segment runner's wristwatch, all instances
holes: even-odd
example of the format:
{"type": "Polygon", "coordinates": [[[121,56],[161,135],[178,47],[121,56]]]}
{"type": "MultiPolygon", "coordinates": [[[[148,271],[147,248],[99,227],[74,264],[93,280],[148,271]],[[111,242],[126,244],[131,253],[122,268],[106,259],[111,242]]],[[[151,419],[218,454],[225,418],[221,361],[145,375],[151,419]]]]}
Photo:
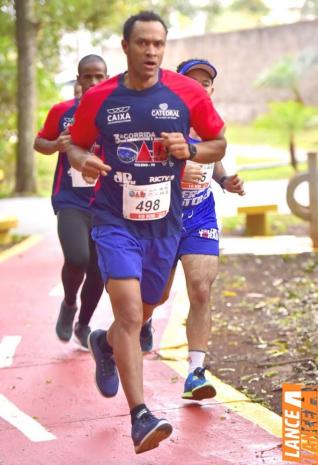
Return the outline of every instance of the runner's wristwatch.
{"type": "Polygon", "coordinates": [[[197,154],[197,148],[195,144],[188,144],[189,154],[190,152],[189,160],[193,159],[197,154]]]}

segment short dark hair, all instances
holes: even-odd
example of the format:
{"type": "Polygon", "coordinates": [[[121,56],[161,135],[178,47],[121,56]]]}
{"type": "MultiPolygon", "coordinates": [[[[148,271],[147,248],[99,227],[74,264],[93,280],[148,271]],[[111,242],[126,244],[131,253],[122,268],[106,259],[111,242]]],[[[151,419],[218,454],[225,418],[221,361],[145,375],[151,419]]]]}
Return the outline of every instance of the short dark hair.
{"type": "Polygon", "coordinates": [[[157,14],[152,11],[142,11],[138,13],[138,14],[130,16],[125,22],[123,26],[123,38],[128,41],[132,32],[133,28],[134,25],[136,21],[142,21],[147,22],[156,21],[161,23],[164,28],[165,32],[168,33],[168,29],[163,19],[157,14]]]}
{"type": "Polygon", "coordinates": [[[107,66],[105,61],[101,56],[93,54],[90,54],[85,56],[79,61],[78,66],[78,74],[82,73],[81,72],[81,68],[86,64],[90,62],[97,61],[101,62],[104,65],[105,69],[105,74],[107,74],[107,66]]]}

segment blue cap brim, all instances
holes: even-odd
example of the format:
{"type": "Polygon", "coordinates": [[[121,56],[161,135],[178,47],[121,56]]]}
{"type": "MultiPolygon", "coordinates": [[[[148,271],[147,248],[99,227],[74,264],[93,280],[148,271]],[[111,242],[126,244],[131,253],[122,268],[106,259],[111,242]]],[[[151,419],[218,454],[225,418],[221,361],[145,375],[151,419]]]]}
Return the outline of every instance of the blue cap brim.
{"type": "Polygon", "coordinates": [[[195,69],[202,69],[207,72],[210,76],[213,81],[217,75],[217,71],[215,67],[207,61],[205,60],[191,60],[186,63],[179,71],[179,73],[184,75],[188,73],[190,70],[195,69]]]}

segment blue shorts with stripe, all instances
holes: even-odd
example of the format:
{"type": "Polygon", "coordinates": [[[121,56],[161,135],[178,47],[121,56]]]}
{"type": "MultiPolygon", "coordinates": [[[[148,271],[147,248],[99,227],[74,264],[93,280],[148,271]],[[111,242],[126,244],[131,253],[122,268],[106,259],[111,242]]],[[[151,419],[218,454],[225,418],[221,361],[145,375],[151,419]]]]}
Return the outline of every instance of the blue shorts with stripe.
{"type": "Polygon", "coordinates": [[[159,303],[167,281],[174,263],[181,233],[167,237],[149,239],[139,238],[135,237],[132,233],[121,227],[112,225],[99,225],[93,227],[92,236],[97,248],[99,268],[105,283],[110,279],[124,279],[135,278],[139,280],[140,284],[142,300],[146,303],[152,305],[159,303]]]}
{"type": "Polygon", "coordinates": [[[199,205],[192,208],[183,209],[183,228],[180,242],[176,258],[177,261],[182,255],[197,254],[219,256],[219,230],[214,205],[214,199],[212,194],[211,196],[199,205]]]}

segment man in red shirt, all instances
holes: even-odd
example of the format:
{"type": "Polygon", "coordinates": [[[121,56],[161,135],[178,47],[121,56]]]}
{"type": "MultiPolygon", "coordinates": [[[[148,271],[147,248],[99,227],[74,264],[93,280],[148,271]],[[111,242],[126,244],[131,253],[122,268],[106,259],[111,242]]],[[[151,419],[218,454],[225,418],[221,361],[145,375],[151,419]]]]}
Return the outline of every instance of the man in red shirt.
{"type": "MultiPolygon", "coordinates": [[[[69,127],[73,120],[73,116],[80,102],[79,97],[54,105],[50,110],[43,126],[36,136],[34,143],[34,149],[45,155],[50,155],[59,152],[54,178],[52,193],[52,205],[57,218],[59,237],[64,256],[64,262],[62,270],[62,280],[64,291],[64,298],[61,304],[60,311],[56,325],[56,333],[61,342],[68,342],[72,336],[73,328],[73,322],[77,308],[77,295],[79,288],[83,284],[80,297],[80,309],[79,316],[74,329],[75,339],[84,349],[88,349],[87,340],[90,331],[89,322],[103,291],[103,282],[98,268],[95,244],[91,238],[91,217],[89,209],[89,202],[94,188],[82,179],[81,174],[70,166],[66,153],[66,148],[70,142],[69,127]]],[[[83,95],[96,84],[108,78],[106,64],[102,57],[95,55],[87,55],[81,59],[78,65],[78,71],[77,82],[81,87],[83,95]]]]}

